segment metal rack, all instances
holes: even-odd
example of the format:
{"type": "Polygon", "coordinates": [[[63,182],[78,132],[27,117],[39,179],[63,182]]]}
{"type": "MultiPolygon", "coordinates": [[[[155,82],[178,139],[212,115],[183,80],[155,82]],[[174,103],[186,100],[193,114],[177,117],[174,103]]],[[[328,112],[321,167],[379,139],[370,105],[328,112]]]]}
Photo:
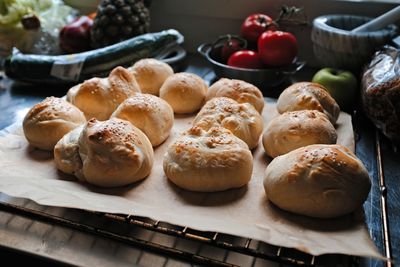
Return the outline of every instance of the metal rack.
{"type": "Polygon", "coordinates": [[[381,139],[379,131],[375,128],[375,147],[376,157],[377,173],[379,182],[380,196],[381,215],[382,229],[382,236],[383,240],[384,254],[387,259],[386,266],[389,267],[393,266],[392,260],[391,241],[390,241],[388,213],[387,200],[387,189],[386,185],[384,172],[382,155],[381,148],[381,139]]]}
{"type": "MultiPolygon", "coordinates": [[[[216,247],[235,252],[284,264],[303,266],[321,266],[323,262],[330,261],[326,259],[333,256],[321,256],[317,257],[291,249],[273,246],[263,243],[262,248],[259,243],[255,248],[251,246],[252,243],[259,242],[248,238],[240,238],[240,242],[233,242],[226,239],[227,235],[216,232],[204,232],[185,227],[178,226],[142,217],[84,211],[91,214],[113,222],[119,224],[127,224],[133,227],[139,227],[144,229],[191,240],[216,247]]],[[[62,226],[99,236],[100,236],[159,253],[172,257],[183,259],[193,263],[216,266],[237,266],[237,265],[219,260],[203,256],[153,242],[143,240],[131,235],[124,235],[102,228],[53,215],[46,212],[36,210],[4,202],[0,202],[0,210],[38,221],[62,226]]],[[[356,266],[359,258],[340,255],[346,257],[347,266],[356,266]]]]}

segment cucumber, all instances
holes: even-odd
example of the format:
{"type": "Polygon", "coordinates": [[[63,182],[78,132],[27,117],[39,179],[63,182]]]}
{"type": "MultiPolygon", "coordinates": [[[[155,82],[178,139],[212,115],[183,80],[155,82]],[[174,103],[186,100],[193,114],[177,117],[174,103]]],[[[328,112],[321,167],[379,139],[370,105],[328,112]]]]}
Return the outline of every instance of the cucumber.
{"type": "Polygon", "coordinates": [[[154,57],[161,52],[173,46],[183,43],[183,36],[176,30],[171,29],[159,32],[144,34],[121,42],[110,46],[76,54],[51,56],[47,55],[41,55],[23,54],[15,50],[12,55],[5,60],[4,65],[5,74],[9,77],[15,80],[31,83],[60,84],[70,84],[80,82],[93,77],[102,77],[107,76],[112,69],[118,66],[128,67],[141,58],[154,57]]]}

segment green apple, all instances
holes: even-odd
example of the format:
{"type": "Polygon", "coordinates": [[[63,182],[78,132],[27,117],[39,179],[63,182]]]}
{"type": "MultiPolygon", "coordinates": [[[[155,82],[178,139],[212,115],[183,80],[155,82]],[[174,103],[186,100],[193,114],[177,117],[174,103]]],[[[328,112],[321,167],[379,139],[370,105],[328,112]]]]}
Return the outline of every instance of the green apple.
{"type": "Polygon", "coordinates": [[[339,105],[341,109],[347,110],[351,110],[355,106],[356,94],[358,87],[358,82],[355,76],[349,71],[342,70],[333,68],[323,68],[316,73],[312,78],[312,82],[318,83],[324,86],[329,92],[339,105]]]}

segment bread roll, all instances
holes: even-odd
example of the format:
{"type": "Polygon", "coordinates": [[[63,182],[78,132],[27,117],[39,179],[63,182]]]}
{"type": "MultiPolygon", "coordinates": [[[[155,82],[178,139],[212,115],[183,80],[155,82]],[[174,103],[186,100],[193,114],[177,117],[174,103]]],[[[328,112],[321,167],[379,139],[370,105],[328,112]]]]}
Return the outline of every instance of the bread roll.
{"type": "Polygon", "coordinates": [[[156,59],[150,58],[145,58],[147,59],[142,59],[136,62],[130,69],[130,70],[134,75],[140,87],[142,93],[146,93],[155,95],[159,96],[160,89],[166,79],[174,73],[173,69],[166,63],[163,62],[156,59]]]}
{"type": "Polygon", "coordinates": [[[79,147],[78,143],[80,135],[83,129],[84,125],[81,125],[68,133],[61,138],[57,143],[54,148],[54,158],[57,169],[67,174],[75,175],[78,179],[83,180],[82,167],[82,161],[79,154],[79,147]]]}
{"type": "Polygon", "coordinates": [[[264,106],[264,99],[261,91],[255,86],[251,84],[241,80],[230,79],[222,78],[210,86],[206,98],[206,102],[215,97],[226,97],[231,98],[235,100],[240,103],[249,103],[253,105],[257,111],[261,114],[264,106]]]}
{"type": "Polygon", "coordinates": [[[44,150],[52,151],[57,142],[67,133],[82,124],[86,122],[85,116],[83,114],[79,109],[62,99],[54,97],[49,97],[41,102],[33,106],[26,115],[23,121],[23,130],[26,138],[31,145],[44,150]]]}
{"type": "Polygon", "coordinates": [[[371,183],[367,170],[359,159],[348,149],[340,145],[309,145],[295,150],[274,159],[268,166],[265,173],[264,184],[265,191],[269,200],[282,209],[295,213],[318,218],[328,218],[341,216],[354,211],[361,206],[366,199],[370,191],[371,183]]]}
{"type": "Polygon", "coordinates": [[[140,92],[139,86],[136,81],[134,76],[126,69],[122,67],[117,67],[112,70],[108,78],[94,78],[87,80],[80,84],[71,88],[67,95],[67,100],[83,111],[87,119],[96,118],[99,120],[107,120],[120,103],[137,92],[140,92]]]}
{"type": "Polygon", "coordinates": [[[137,93],[120,104],[120,105],[111,116],[122,119],[127,120],[146,134],[153,146],[157,146],[166,140],[168,137],[174,121],[174,114],[172,108],[167,102],[160,98],[149,94],[143,94],[137,93]]]}
{"type": "Polygon", "coordinates": [[[210,100],[205,104],[196,117],[193,122],[193,125],[200,127],[207,130],[214,126],[221,126],[231,131],[236,136],[245,142],[251,150],[257,146],[263,130],[263,118],[251,104],[247,103],[239,103],[232,99],[224,97],[217,97],[210,100]]]}
{"type": "Polygon", "coordinates": [[[177,73],[167,78],[160,90],[160,97],[168,102],[176,113],[182,114],[187,113],[192,113],[200,109],[205,102],[205,98],[207,91],[208,86],[202,78],[194,74],[190,73],[177,73]]]}
{"type": "Polygon", "coordinates": [[[206,131],[198,127],[194,126],[177,139],[176,142],[170,145],[164,158],[163,166],[165,174],[173,183],[182,188],[193,191],[208,192],[222,191],[232,188],[237,188],[247,184],[251,177],[253,164],[252,154],[244,142],[232,134],[229,130],[219,127],[212,128],[206,131]]]}
{"type": "Polygon", "coordinates": [[[278,112],[282,114],[283,113],[288,111],[305,110],[316,110],[322,112],[327,115],[329,119],[334,125],[337,120],[340,112],[339,107],[335,100],[331,97],[328,91],[321,85],[316,83],[306,82],[300,82],[292,85],[285,89],[278,98],[277,105],[278,112]]]}
{"type": "Polygon", "coordinates": [[[300,111],[286,112],[275,118],[269,123],[263,135],[263,145],[266,153],[273,158],[283,154],[285,154],[297,148],[313,144],[335,144],[337,139],[337,134],[334,127],[325,114],[315,110],[304,110],[300,111]]]}
{"type": "Polygon", "coordinates": [[[88,121],[81,134],[79,140],[79,152],[82,163],[82,167],[83,179],[88,183],[103,187],[113,187],[126,185],[141,180],[150,174],[154,159],[153,150],[150,142],[144,133],[127,121],[115,118],[105,121],[99,121],[92,119],[88,121]]]}

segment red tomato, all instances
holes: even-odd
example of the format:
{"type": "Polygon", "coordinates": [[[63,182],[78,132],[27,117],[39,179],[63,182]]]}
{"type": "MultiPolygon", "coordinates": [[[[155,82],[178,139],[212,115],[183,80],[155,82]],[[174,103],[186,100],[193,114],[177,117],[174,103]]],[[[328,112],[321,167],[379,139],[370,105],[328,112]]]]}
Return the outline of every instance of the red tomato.
{"type": "Polygon", "coordinates": [[[276,24],[273,21],[270,17],[264,14],[252,14],[245,19],[241,27],[241,35],[248,41],[256,44],[258,39],[261,34],[267,30],[276,30],[277,28],[276,24]]]}
{"type": "Polygon", "coordinates": [[[259,69],[263,67],[263,65],[261,61],[258,53],[250,50],[241,50],[243,51],[238,51],[231,55],[228,60],[228,65],[230,66],[242,68],[257,69],[259,69]]]}
{"type": "Polygon", "coordinates": [[[230,56],[234,53],[243,49],[244,49],[243,44],[243,42],[237,39],[229,38],[224,44],[221,49],[221,62],[225,64],[226,64],[230,56]]]}
{"type": "Polygon", "coordinates": [[[221,36],[212,44],[210,54],[212,58],[224,64],[227,64],[227,62],[230,56],[237,51],[244,50],[247,48],[247,41],[243,38],[237,35],[226,34],[221,36]]]}
{"type": "Polygon", "coordinates": [[[261,59],[264,64],[270,66],[276,66],[276,67],[288,65],[292,63],[298,52],[298,47],[296,37],[292,34],[288,32],[276,31],[267,31],[262,34],[259,38],[258,43],[258,51],[261,59]]]}

